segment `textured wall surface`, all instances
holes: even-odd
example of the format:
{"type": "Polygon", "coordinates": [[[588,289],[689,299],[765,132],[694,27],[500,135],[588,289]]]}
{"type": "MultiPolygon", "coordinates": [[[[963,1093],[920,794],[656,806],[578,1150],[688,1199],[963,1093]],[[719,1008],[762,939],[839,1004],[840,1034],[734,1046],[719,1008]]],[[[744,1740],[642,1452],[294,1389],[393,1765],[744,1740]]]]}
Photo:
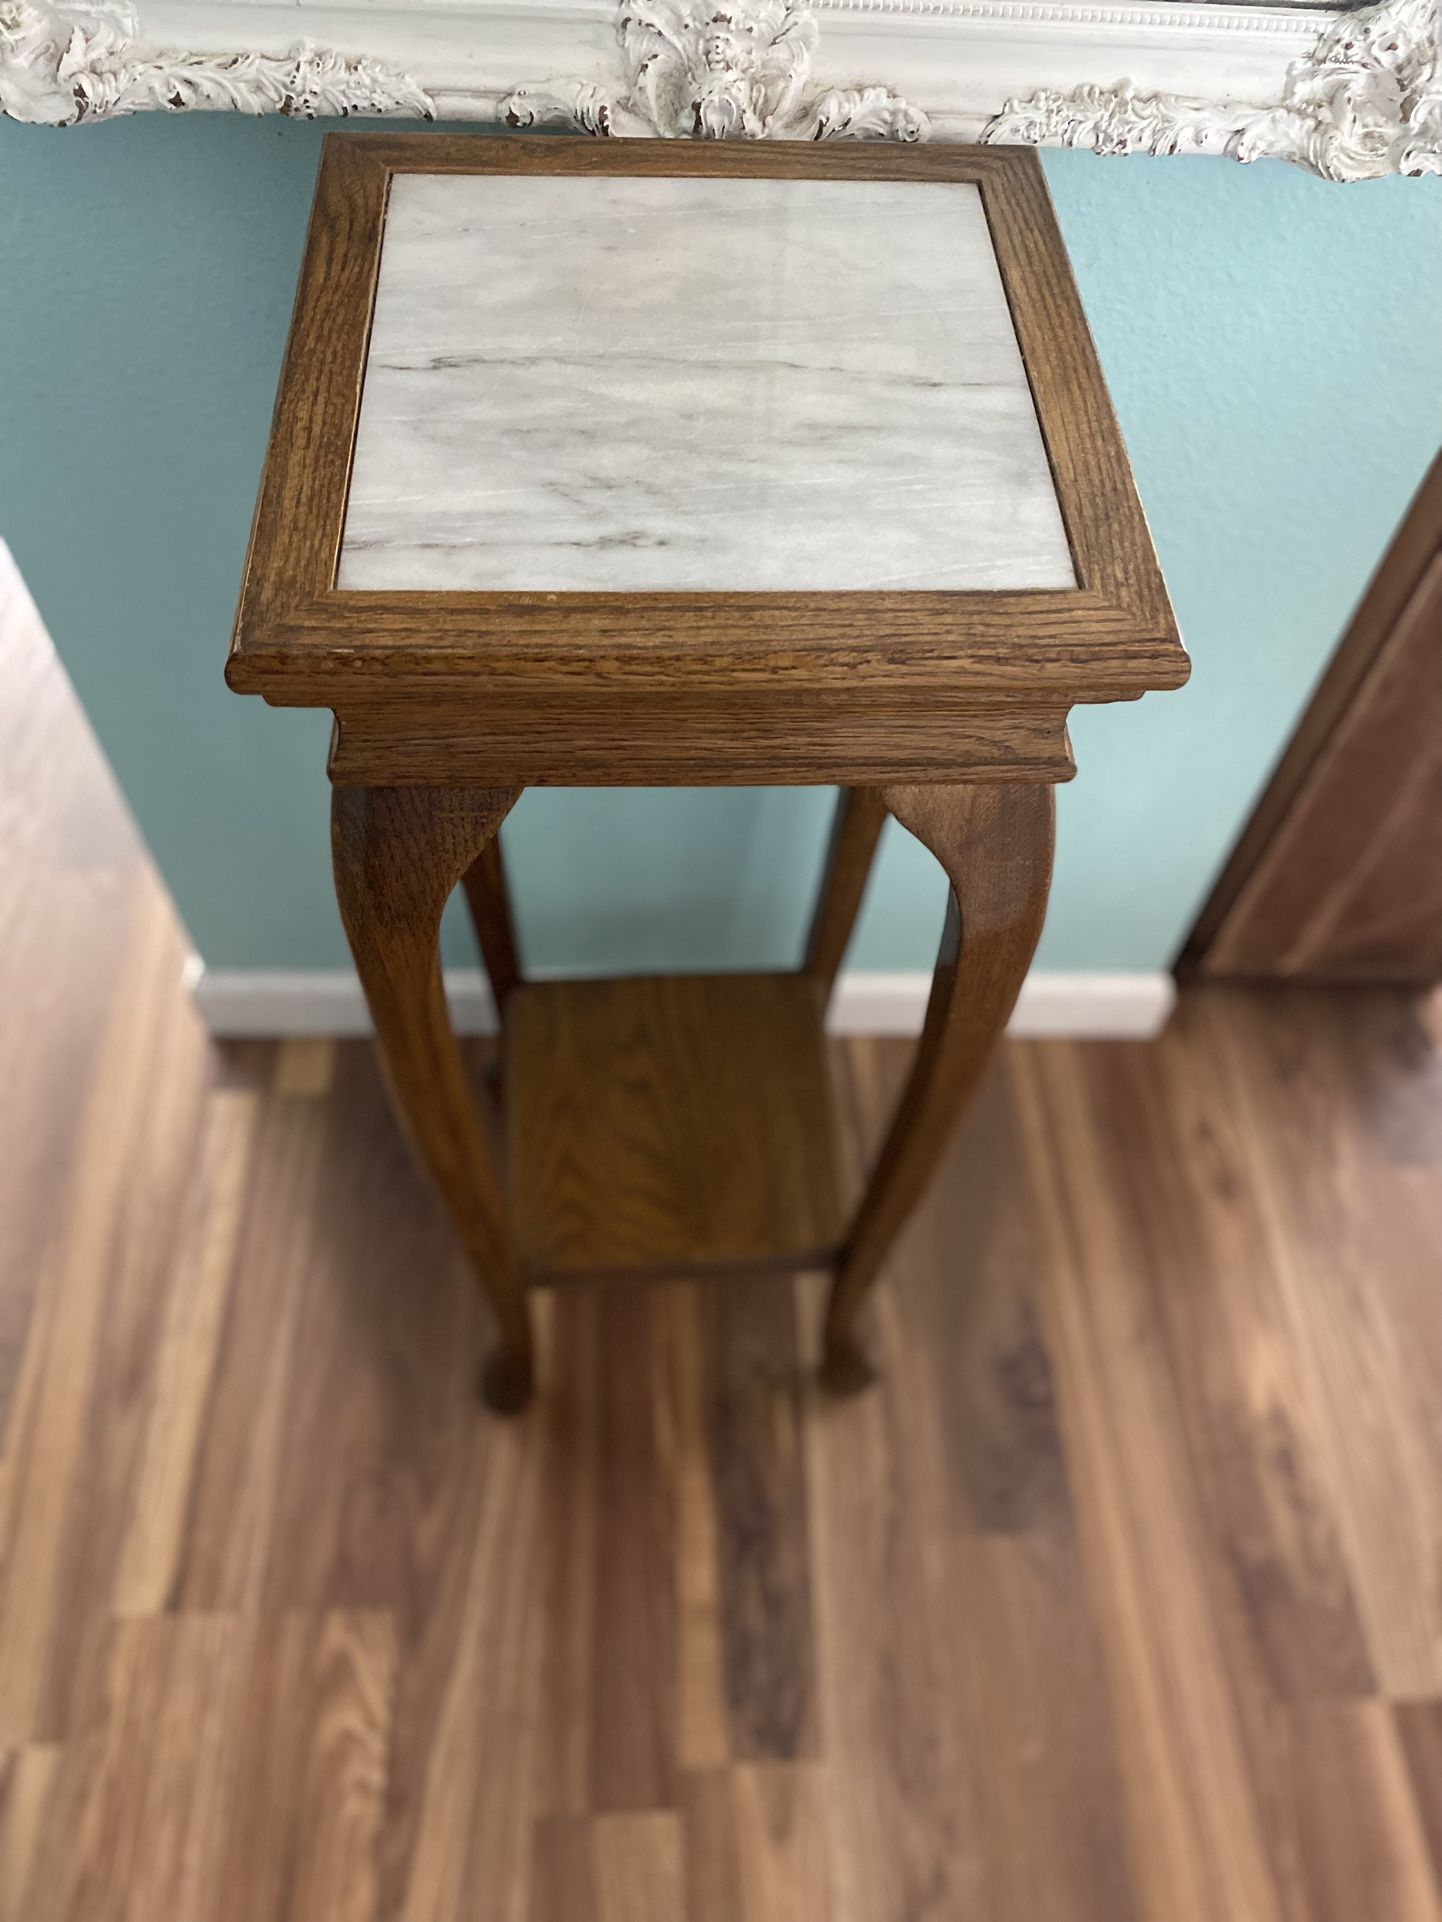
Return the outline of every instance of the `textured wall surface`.
{"type": "MultiPolygon", "coordinates": [[[[323,766],[329,717],[276,711],[226,692],[221,672],[322,130],[289,122],[196,115],[145,118],[62,132],[0,125],[0,522],[202,954],[213,968],[335,967],[346,954],[329,887],[323,766]]],[[[1442,434],[1442,179],[1331,187],[1281,165],[1046,154],[1047,171],[1195,668],[1186,691],[1074,717],[1079,777],[1062,795],[1059,870],[1040,964],[1055,968],[1153,968],[1169,961],[1442,434]]],[[[830,805],[818,790],[724,793],[533,793],[506,829],[528,959],[551,966],[758,964],[791,958],[803,928],[830,805]]],[[[941,882],[928,857],[893,828],[851,961],[872,969],[929,965],[941,909],[941,882]]]]}

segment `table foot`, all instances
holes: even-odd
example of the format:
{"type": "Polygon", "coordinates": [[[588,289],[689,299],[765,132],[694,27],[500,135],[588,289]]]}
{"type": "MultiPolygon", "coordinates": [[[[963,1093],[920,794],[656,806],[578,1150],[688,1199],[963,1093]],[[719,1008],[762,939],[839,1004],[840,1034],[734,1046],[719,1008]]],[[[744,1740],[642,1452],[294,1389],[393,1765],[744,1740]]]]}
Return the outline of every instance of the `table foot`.
{"type": "Polygon", "coordinates": [[[517,1415],[528,1405],[533,1393],[533,1372],[528,1357],[518,1355],[504,1347],[498,1347],[488,1357],[482,1367],[478,1385],[481,1399],[492,1412],[502,1415],[517,1415]]]}
{"type": "Polygon", "coordinates": [[[848,1397],[862,1392],[877,1381],[877,1371],[861,1347],[849,1338],[842,1337],[827,1340],[819,1373],[820,1382],[828,1392],[838,1397],[848,1397]]]}

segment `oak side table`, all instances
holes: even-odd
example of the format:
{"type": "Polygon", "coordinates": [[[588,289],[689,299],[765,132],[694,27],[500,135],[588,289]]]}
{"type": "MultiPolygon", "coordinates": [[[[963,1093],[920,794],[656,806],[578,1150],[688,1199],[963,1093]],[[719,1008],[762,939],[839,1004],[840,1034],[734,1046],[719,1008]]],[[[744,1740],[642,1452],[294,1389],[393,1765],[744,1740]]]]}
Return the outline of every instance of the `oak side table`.
{"type": "Polygon", "coordinates": [[[397,1109],[462,1238],[501,1331],[481,1380],[493,1408],[520,1408],[534,1373],[528,1286],[609,1274],[830,1268],[823,1377],[840,1390],[868,1379],[857,1313],[1007,1020],[1042,926],[1053,845],[1053,784],[1071,775],[1067,709],[1179,686],[1188,669],[1037,159],[1031,151],[344,134],[326,143],[226,678],[276,705],[330,707],[335,885],[397,1109]],[[496,830],[527,785],[838,784],[842,793],[807,951],[796,973],[525,983],[519,969],[496,830]],[[948,918],[916,1063],[854,1219],[841,1217],[822,1017],[886,814],[932,849],[952,887],[948,918]],[[441,911],[463,883],[502,1018],[502,1167],[494,1159],[447,1020],[437,949],[441,911]]]}

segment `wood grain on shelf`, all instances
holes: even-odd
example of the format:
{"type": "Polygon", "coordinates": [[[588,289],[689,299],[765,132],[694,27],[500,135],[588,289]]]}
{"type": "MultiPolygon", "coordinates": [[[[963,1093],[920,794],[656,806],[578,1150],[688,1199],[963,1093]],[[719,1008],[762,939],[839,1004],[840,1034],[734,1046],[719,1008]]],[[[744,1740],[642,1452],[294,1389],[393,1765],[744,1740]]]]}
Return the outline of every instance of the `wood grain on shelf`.
{"type": "Polygon", "coordinates": [[[834,1167],[831,1097],[817,985],[802,974],[742,973],[526,984],[507,1002],[504,1067],[509,1185],[518,1247],[533,1276],[547,1279],[627,1268],[665,1273],[708,1265],[806,1268],[830,1261],[840,1237],[841,1219],[834,1167]]]}

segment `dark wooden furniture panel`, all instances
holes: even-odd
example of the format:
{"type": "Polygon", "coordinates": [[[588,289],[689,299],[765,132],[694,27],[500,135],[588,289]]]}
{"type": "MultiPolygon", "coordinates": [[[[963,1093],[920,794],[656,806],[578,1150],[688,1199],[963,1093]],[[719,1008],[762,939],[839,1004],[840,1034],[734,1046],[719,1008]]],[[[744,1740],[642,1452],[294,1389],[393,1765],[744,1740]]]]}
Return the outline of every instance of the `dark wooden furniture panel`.
{"type": "Polygon", "coordinates": [[[1442,464],[1434,464],[1190,942],[1185,963],[1208,976],[1344,982],[1431,982],[1442,978],[1442,464]]]}

